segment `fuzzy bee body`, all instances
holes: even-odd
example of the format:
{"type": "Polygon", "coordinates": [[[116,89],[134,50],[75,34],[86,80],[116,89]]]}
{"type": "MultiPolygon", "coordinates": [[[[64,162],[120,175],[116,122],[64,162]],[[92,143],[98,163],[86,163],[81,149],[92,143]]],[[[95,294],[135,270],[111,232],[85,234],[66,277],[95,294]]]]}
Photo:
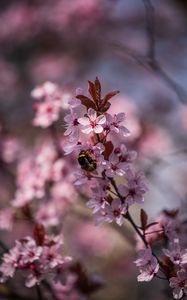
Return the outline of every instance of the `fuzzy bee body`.
{"type": "Polygon", "coordinates": [[[83,169],[87,171],[92,172],[96,170],[97,166],[96,160],[91,157],[88,152],[88,151],[83,150],[81,151],[80,152],[78,157],[78,161],[82,169],[83,169]]]}

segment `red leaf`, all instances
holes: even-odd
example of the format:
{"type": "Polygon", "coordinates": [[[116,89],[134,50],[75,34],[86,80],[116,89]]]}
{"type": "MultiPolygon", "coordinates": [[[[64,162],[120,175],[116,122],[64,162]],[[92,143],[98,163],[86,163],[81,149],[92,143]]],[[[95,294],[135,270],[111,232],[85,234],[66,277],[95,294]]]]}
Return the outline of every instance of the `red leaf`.
{"type": "Polygon", "coordinates": [[[105,112],[110,108],[111,104],[110,102],[107,102],[106,105],[99,108],[99,112],[105,112]]]}
{"type": "Polygon", "coordinates": [[[174,210],[176,209],[170,210],[168,210],[164,209],[163,212],[164,212],[166,216],[168,216],[172,218],[175,218],[178,214],[179,210],[178,209],[174,210]]]}
{"type": "Polygon", "coordinates": [[[87,109],[92,108],[95,110],[96,110],[96,107],[94,102],[89,98],[83,95],[78,95],[75,97],[81,101],[81,102],[87,109]]]}
{"type": "Polygon", "coordinates": [[[97,103],[96,95],[95,88],[95,84],[93,82],[89,81],[88,80],[89,88],[88,90],[94,101],[95,102],[97,103]]]}
{"type": "Polygon", "coordinates": [[[111,141],[107,141],[105,145],[104,157],[106,161],[107,160],[108,160],[109,157],[112,152],[114,147],[111,141]]]}
{"type": "Polygon", "coordinates": [[[104,105],[113,97],[119,93],[119,91],[114,91],[107,93],[103,99],[102,104],[102,106],[106,106],[104,105]]]}
{"type": "Polygon", "coordinates": [[[95,85],[95,95],[97,102],[100,102],[101,98],[101,85],[99,80],[96,76],[95,85]]]}
{"type": "Polygon", "coordinates": [[[45,234],[46,234],[44,226],[41,224],[36,224],[33,230],[33,236],[36,242],[36,244],[41,246],[42,245],[43,245],[45,238],[45,234]]]}
{"type": "Polygon", "coordinates": [[[144,232],[145,230],[147,225],[148,217],[147,213],[142,209],[141,208],[140,216],[141,226],[143,230],[144,232]]]}

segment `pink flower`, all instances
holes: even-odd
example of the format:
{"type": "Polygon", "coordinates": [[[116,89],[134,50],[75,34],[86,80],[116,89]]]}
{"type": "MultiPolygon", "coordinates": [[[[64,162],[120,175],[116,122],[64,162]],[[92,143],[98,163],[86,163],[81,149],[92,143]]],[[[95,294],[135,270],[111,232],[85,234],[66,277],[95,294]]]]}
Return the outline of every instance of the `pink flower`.
{"type": "Polygon", "coordinates": [[[128,168],[127,175],[127,180],[128,184],[127,186],[123,185],[119,185],[118,189],[121,196],[125,198],[125,202],[129,205],[131,205],[135,203],[142,203],[144,200],[144,194],[146,193],[147,189],[147,188],[144,181],[144,175],[140,172],[139,172],[135,174],[129,169],[128,168]]]}
{"type": "Polygon", "coordinates": [[[125,205],[123,204],[122,203],[120,199],[117,198],[113,200],[111,205],[112,215],[113,213],[113,218],[116,222],[117,224],[121,226],[124,220],[123,214],[125,214],[126,210],[127,210],[125,205]]]}
{"type": "Polygon", "coordinates": [[[75,108],[81,105],[81,101],[80,100],[75,98],[76,99],[73,99],[69,100],[68,104],[69,104],[71,108],[75,108]]]}
{"type": "Polygon", "coordinates": [[[107,203],[105,198],[106,196],[106,192],[101,189],[92,189],[93,193],[93,195],[91,199],[87,202],[87,206],[92,209],[93,209],[93,213],[95,213],[100,210],[100,209],[105,207],[106,203],[107,203]]]}
{"type": "Polygon", "coordinates": [[[97,117],[97,113],[91,108],[88,109],[87,117],[83,117],[78,119],[78,122],[83,126],[82,131],[83,133],[88,134],[92,132],[96,133],[97,134],[101,133],[103,130],[103,126],[106,121],[106,117],[103,115],[101,115],[97,117]]]}
{"type": "Polygon", "coordinates": [[[8,207],[6,208],[4,208],[0,210],[0,229],[2,229],[6,230],[11,231],[14,224],[15,213],[13,209],[14,208],[8,207]]]}
{"type": "Polygon", "coordinates": [[[45,98],[50,96],[51,97],[55,94],[58,88],[59,87],[55,84],[51,82],[47,81],[48,82],[45,82],[41,85],[37,86],[32,90],[31,95],[31,96],[37,100],[41,100],[45,99],[45,98]]]}
{"type": "Polygon", "coordinates": [[[0,282],[5,282],[10,276],[11,278],[14,276],[16,269],[18,265],[20,255],[19,246],[16,245],[15,247],[11,249],[8,253],[6,253],[3,255],[2,260],[3,261],[0,267],[0,271],[2,274],[0,280],[0,282]]]}
{"type": "Polygon", "coordinates": [[[71,142],[76,141],[78,141],[79,135],[79,129],[78,124],[79,126],[78,118],[77,114],[72,111],[71,112],[68,116],[67,114],[64,119],[67,124],[67,128],[65,132],[64,131],[64,135],[69,137],[69,139],[71,142]]]}
{"type": "Polygon", "coordinates": [[[41,259],[43,266],[44,269],[49,270],[53,269],[60,266],[61,265],[65,263],[71,262],[72,258],[67,256],[65,257],[62,256],[59,252],[59,245],[57,244],[54,245],[50,246],[45,246],[43,247],[41,259]]]}
{"type": "Polygon", "coordinates": [[[147,249],[143,249],[138,252],[138,258],[135,262],[136,266],[140,268],[140,275],[137,276],[138,281],[151,281],[152,279],[157,273],[159,269],[159,265],[156,258],[152,255],[152,252],[150,248],[145,248],[147,249]]]}
{"type": "Polygon", "coordinates": [[[54,122],[58,120],[60,112],[62,108],[63,104],[63,96],[58,86],[50,82],[46,82],[42,85],[36,87],[31,93],[32,97],[39,101],[39,102],[34,105],[36,112],[35,119],[34,117],[33,124],[35,126],[39,126],[43,128],[47,128],[49,126],[54,122]]]}
{"type": "Polygon", "coordinates": [[[119,157],[114,153],[112,153],[109,158],[109,161],[105,161],[104,160],[103,165],[106,166],[106,176],[110,177],[119,176],[123,176],[126,172],[128,168],[128,165],[124,162],[120,162],[119,157]]]}
{"type": "Polygon", "coordinates": [[[163,249],[164,254],[169,257],[172,262],[176,265],[178,265],[183,262],[180,262],[183,260],[184,263],[185,252],[183,249],[183,252],[180,248],[179,241],[180,240],[176,239],[170,243],[170,249],[163,249]]]}
{"type": "Polygon", "coordinates": [[[102,203],[101,202],[100,208],[95,206],[94,215],[95,220],[97,225],[102,224],[100,223],[106,222],[110,223],[115,220],[117,224],[121,226],[124,220],[123,215],[126,211],[126,209],[125,205],[122,204],[120,199],[117,198],[112,200],[111,206],[108,202],[102,203]]]}
{"type": "Polygon", "coordinates": [[[112,116],[109,114],[107,114],[106,118],[107,122],[105,128],[105,129],[116,132],[118,135],[118,133],[122,135],[123,136],[129,136],[130,134],[129,130],[124,126],[120,125],[124,120],[125,118],[125,114],[123,113],[119,113],[112,116]]]}
{"type": "Polygon", "coordinates": [[[177,277],[174,277],[170,278],[170,286],[173,290],[173,295],[174,299],[178,299],[182,298],[182,297],[184,293],[187,294],[187,274],[186,270],[182,269],[181,270],[177,272],[177,277]]]}
{"type": "Polygon", "coordinates": [[[57,296],[57,299],[66,300],[79,300],[83,299],[81,294],[79,294],[79,292],[76,288],[77,276],[74,274],[69,273],[67,277],[66,282],[63,284],[60,282],[55,283],[53,286],[54,289],[57,296]]]}
{"type": "Polygon", "coordinates": [[[38,284],[39,284],[42,279],[41,274],[37,272],[38,273],[32,273],[28,275],[25,282],[25,286],[29,288],[30,288],[38,284]]]}
{"type": "Polygon", "coordinates": [[[25,265],[29,263],[33,263],[35,261],[39,259],[42,252],[42,247],[37,246],[35,240],[29,237],[27,237],[16,243],[19,244],[20,244],[20,257],[19,266],[22,267],[22,265],[25,265]]]}
{"type": "Polygon", "coordinates": [[[60,111],[61,110],[60,103],[51,101],[44,101],[46,102],[39,103],[36,105],[35,106],[36,113],[35,117],[33,121],[33,125],[35,126],[39,126],[43,128],[47,128],[48,127],[53,123],[58,120],[60,111]]]}
{"type": "Polygon", "coordinates": [[[121,144],[120,147],[118,147],[114,149],[114,153],[119,157],[120,162],[121,162],[125,163],[124,162],[128,164],[132,163],[136,158],[137,156],[137,152],[135,151],[129,151],[125,145],[126,144],[121,144]]]}
{"type": "Polygon", "coordinates": [[[101,210],[97,210],[97,211],[94,215],[95,224],[98,225],[99,225],[105,222],[111,223],[113,220],[113,215],[112,213],[110,204],[106,203],[105,207],[100,209],[101,210]]]}
{"type": "Polygon", "coordinates": [[[43,224],[45,227],[56,226],[59,224],[59,213],[53,202],[50,202],[52,203],[40,205],[39,209],[35,215],[35,218],[37,222],[43,224]]]}
{"type": "Polygon", "coordinates": [[[180,256],[181,260],[182,261],[180,261],[182,265],[183,265],[187,266],[187,249],[183,250],[183,252],[181,254],[181,258],[180,256]]]}
{"type": "Polygon", "coordinates": [[[0,280],[1,282],[5,282],[9,277],[13,277],[16,270],[27,271],[28,275],[25,284],[27,287],[31,287],[38,283],[45,278],[47,278],[49,274],[52,275],[52,278],[55,278],[58,274],[59,267],[63,268],[63,266],[71,261],[71,257],[67,256],[63,256],[61,253],[61,246],[63,242],[62,235],[54,237],[45,236],[45,240],[43,246],[38,246],[33,238],[29,237],[24,238],[16,242],[16,246],[9,251],[9,253],[4,254],[2,258],[2,263],[0,266],[0,271],[2,274],[0,280]]]}
{"type": "Polygon", "coordinates": [[[1,152],[3,153],[1,153],[3,160],[7,163],[11,163],[18,159],[21,155],[21,152],[22,148],[20,143],[18,139],[12,137],[8,137],[4,139],[3,138],[1,148],[2,146],[1,152]]]}

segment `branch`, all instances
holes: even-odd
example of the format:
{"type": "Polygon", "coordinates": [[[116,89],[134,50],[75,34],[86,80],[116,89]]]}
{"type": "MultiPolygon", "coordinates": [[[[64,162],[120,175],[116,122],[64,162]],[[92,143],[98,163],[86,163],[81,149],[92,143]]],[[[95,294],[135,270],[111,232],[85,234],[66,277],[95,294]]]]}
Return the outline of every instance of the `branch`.
{"type": "Polygon", "coordinates": [[[172,79],[162,67],[156,57],[155,48],[156,44],[155,39],[155,10],[153,5],[152,4],[151,0],[142,0],[145,10],[146,33],[147,41],[147,50],[145,55],[143,55],[138,51],[134,49],[132,49],[125,45],[118,45],[114,43],[112,43],[114,47],[118,49],[123,51],[122,53],[126,55],[132,59],[141,66],[150,71],[151,71],[161,79],[176,95],[182,104],[187,104],[187,97],[186,93],[182,87],[172,79]]]}
{"type": "Polygon", "coordinates": [[[154,63],[155,59],[155,15],[154,8],[151,2],[151,0],[142,0],[143,3],[145,7],[146,28],[147,39],[148,43],[147,55],[150,61],[150,63],[154,63]]]}

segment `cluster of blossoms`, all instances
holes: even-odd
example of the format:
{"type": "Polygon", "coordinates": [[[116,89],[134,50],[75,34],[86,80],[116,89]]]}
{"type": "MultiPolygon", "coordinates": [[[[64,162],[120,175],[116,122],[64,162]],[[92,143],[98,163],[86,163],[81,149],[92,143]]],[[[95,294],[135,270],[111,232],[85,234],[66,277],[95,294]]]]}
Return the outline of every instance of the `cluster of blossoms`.
{"type": "Polygon", "coordinates": [[[28,225],[35,228],[34,233],[34,237],[27,236],[15,241],[15,247],[9,250],[2,243],[1,246],[5,251],[1,261],[0,270],[0,280],[3,284],[10,278],[21,275],[25,278],[25,287],[39,286],[43,282],[45,287],[50,288],[50,292],[56,294],[56,299],[82,299],[88,294],[98,289],[101,285],[101,281],[87,275],[82,265],[76,265],[76,261],[71,262],[71,257],[62,255],[61,250],[61,245],[63,244],[62,233],[62,229],[64,217],[75,202],[76,198],[75,188],[72,183],[74,178],[72,171],[74,162],[69,158],[64,159],[62,146],[64,141],[57,132],[54,122],[58,120],[62,109],[66,109],[69,94],[63,93],[58,86],[50,82],[47,82],[42,85],[35,88],[32,92],[32,96],[37,99],[37,103],[36,114],[33,121],[33,125],[49,129],[49,136],[38,140],[36,145],[32,152],[24,145],[16,139],[12,139],[2,134],[1,141],[2,148],[0,154],[2,158],[3,166],[7,172],[7,175],[12,176],[10,172],[12,165],[16,166],[16,179],[13,183],[13,189],[14,195],[11,202],[0,210],[0,229],[10,231],[14,230],[14,226],[26,221],[28,225]],[[9,144],[13,145],[15,151],[11,152],[8,146],[9,144]],[[54,236],[47,235],[47,232],[56,232],[54,236]]]}
{"type": "Polygon", "coordinates": [[[72,184],[73,178],[71,170],[72,168],[72,161],[63,158],[62,141],[57,135],[56,128],[52,127],[54,122],[60,117],[60,112],[66,108],[68,99],[67,94],[62,92],[58,86],[48,81],[42,85],[35,88],[31,93],[38,101],[35,106],[36,112],[33,122],[34,126],[49,127],[50,136],[46,139],[39,140],[36,146],[31,152],[24,146],[19,143],[17,139],[3,138],[1,143],[2,147],[1,154],[4,161],[9,164],[16,163],[16,171],[17,175],[15,185],[16,189],[10,206],[0,209],[0,229],[12,230],[15,221],[20,218],[20,214],[28,219],[32,222],[41,223],[47,228],[62,225],[63,216],[66,212],[68,207],[73,203],[76,196],[74,188],[72,184]],[[10,145],[12,146],[12,152],[9,146],[10,145]]]}
{"type": "Polygon", "coordinates": [[[136,152],[128,150],[125,144],[126,138],[130,133],[128,129],[124,126],[125,114],[121,113],[113,115],[107,112],[110,106],[109,100],[119,92],[117,91],[111,92],[105,95],[105,97],[101,98],[101,86],[97,77],[94,83],[89,81],[89,91],[92,98],[79,94],[76,96],[76,100],[70,102],[70,113],[64,118],[67,124],[67,128],[65,134],[68,140],[64,148],[66,154],[74,152],[78,159],[80,167],[76,175],[75,185],[86,184],[87,190],[89,186],[89,200],[87,203],[88,207],[92,208],[96,223],[99,224],[103,222],[111,222],[115,220],[117,224],[122,225],[125,216],[130,206],[136,203],[142,203],[144,199],[144,195],[147,189],[142,172],[134,172],[131,167],[131,163],[136,159],[136,152]],[[121,177],[122,184],[116,184],[116,181],[121,177]]]}
{"type": "Polygon", "coordinates": [[[33,90],[31,94],[33,98],[35,98],[38,102],[34,104],[33,108],[36,110],[36,114],[32,124],[35,126],[39,126],[43,128],[47,128],[48,127],[52,124],[59,119],[59,116],[62,109],[66,109],[67,104],[68,96],[67,94],[63,94],[60,89],[57,85],[50,82],[45,82],[42,86],[38,86],[33,90]]]}
{"type": "Polygon", "coordinates": [[[68,160],[64,160],[63,156],[59,157],[57,150],[50,139],[42,143],[39,147],[37,146],[34,154],[28,153],[26,157],[24,156],[18,160],[17,169],[16,189],[11,205],[0,210],[0,229],[12,230],[15,221],[20,218],[20,214],[30,220],[43,225],[48,228],[61,225],[62,223],[63,217],[69,207],[73,204],[76,197],[75,189],[72,184],[73,180],[73,177],[71,173],[71,164],[68,160]]]}
{"type": "MultiPolygon", "coordinates": [[[[31,287],[39,283],[43,280],[48,278],[57,280],[61,274],[63,270],[65,265],[71,261],[71,257],[67,256],[63,256],[61,253],[61,245],[63,244],[63,240],[62,236],[50,236],[46,235],[41,238],[37,239],[33,239],[32,237],[26,237],[16,241],[16,245],[7,253],[4,254],[2,258],[2,263],[0,267],[1,276],[0,281],[5,282],[9,278],[15,277],[15,272],[20,270],[26,272],[27,276],[25,283],[26,287],[31,287]]],[[[39,230],[41,231],[41,227],[39,230]]]]}
{"type": "Polygon", "coordinates": [[[129,134],[128,130],[124,125],[125,115],[122,113],[111,115],[108,111],[110,104],[109,100],[119,92],[115,91],[110,93],[101,98],[101,86],[97,77],[94,83],[89,81],[89,97],[78,93],[75,100],[70,102],[70,113],[65,118],[67,125],[65,136],[67,136],[67,142],[64,147],[66,155],[74,152],[80,165],[76,175],[75,185],[81,185],[86,186],[85,192],[89,199],[86,205],[93,210],[93,212],[96,224],[115,221],[118,225],[122,225],[125,219],[129,221],[138,234],[138,257],[135,262],[140,271],[138,277],[138,281],[150,281],[156,276],[168,280],[170,286],[173,290],[173,298],[180,299],[187,291],[187,245],[187,241],[185,237],[186,233],[186,222],[177,220],[176,215],[165,211],[155,222],[148,224],[148,217],[145,211],[141,210],[140,218],[141,220],[141,226],[137,226],[131,217],[129,210],[130,206],[136,203],[142,203],[144,200],[144,195],[147,189],[143,173],[133,171],[131,165],[136,157],[136,152],[128,150],[126,146],[126,138],[129,134]],[[164,242],[159,253],[155,252],[154,248],[156,241],[163,239],[164,242]]]}
{"type": "Polygon", "coordinates": [[[165,210],[156,218],[156,221],[150,224],[146,224],[147,221],[141,222],[143,223],[142,230],[146,242],[149,246],[142,251],[142,241],[138,240],[137,246],[138,250],[138,258],[135,262],[140,269],[140,274],[138,277],[138,281],[150,281],[153,277],[158,271],[159,265],[161,270],[165,277],[169,282],[170,287],[173,289],[173,295],[174,299],[179,299],[186,295],[187,295],[187,233],[186,218],[179,217],[178,210],[169,211],[165,210]],[[159,262],[151,252],[149,247],[157,249],[159,257],[159,262]]]}
{"type": "Polygon", "coordinates": [[[143,203],[147,188],[143,172],[133,170],[132,165],[137,155],[135,151],[129,150],[126,145],[130,131],[124,126],[125,114],[121,112],[114,114],[110,113],[110,101],[119,91],[113,91],[101,97],[101,86],[97,77],[94,83],[89,81],[89,96],[83,95],[81,89],[77,90],[76,99],[70,99],[69,95],[64,95],[58,86],[48,81],[32,90],[32,96],[38,101],[34,106],[36,113],[32,125],[48,129],[51,136],[38,144],[34,150],[34,155],[16,140],[10,138],[2,139],[0,156],[6,164],[17,163],[17,178],[15,184],[15,193],[10,206],[0,209],[0,229],[11,230],[16,222],[22,219],[28,221],[31,226],[35,228],[33,237],[27,236],[16,241],[15,246],[3,255],[0,267],[0,281],[3,283],[12,278],[18,273],[24,274],[26,287],[32,287],[41,283],[48,284],[48,280],[58,299],[82,299],[102,285],[100,281],[88,277],[80,264],[70,263],[71,257],[62,255],[61,248],[63,242],[62,233],[63,218],[76,198],[76,192],[84,194],[87,199],[86,205],[92,210],[96,224],[116,222],[120,227],[126,219],[137,232],[137,248],[138,256],[135,263],[139,270],[138,281],[150,281],[155,277],[167,280],[173,292],[173,298],[179,299],[187,295],[187,222],[185,218],[180,218],[177,211],[163,211],[154,222],[149,223],[147,213],[142,208],[140,215],[140,226],[136,225],[130,214],[130,206],[143,203]],[[64,134],[66,138],[66,144],[59,136],[54,123],[58,120],[63,109],[67,112],[67,102],[71,111],[65,116],[66,128],[64,134]],[[50,236],[46,232],[53,232],[54,228],[58,235],[50,236]],[[77,161],[77,169],[73,174],[72,170],[75,165],[75,157],[77,161]],[[14,151],[9,151],[9,145],[13,145],[14,151]]]}

